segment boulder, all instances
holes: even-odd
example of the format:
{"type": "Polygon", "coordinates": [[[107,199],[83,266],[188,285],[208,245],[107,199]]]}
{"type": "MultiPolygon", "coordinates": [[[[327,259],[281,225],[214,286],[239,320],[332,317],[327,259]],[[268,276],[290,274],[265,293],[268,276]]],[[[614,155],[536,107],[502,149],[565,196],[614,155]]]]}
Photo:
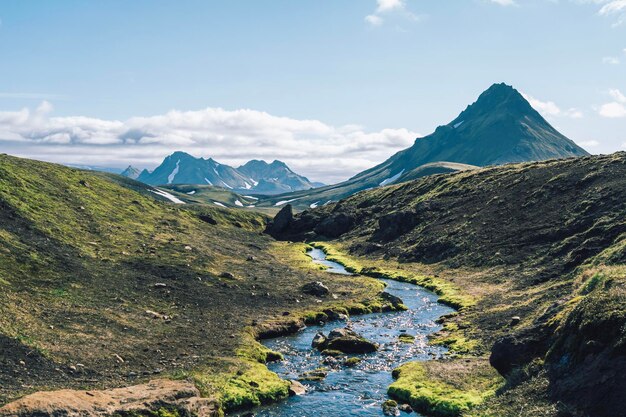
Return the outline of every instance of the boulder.
{"type": "Polygon", "coordinates": [[[290,380],[289,393],[290,396],[295,396],[304,395],[306,392],[306,388],[303,384],[298,381],[294,380],[290,380]]]}
{"type": "Polygon", "coordinates": [[[389,416],[399,416],[400,414],[400,410],[399,410],[397,402],[393,400],[386,400],[382,405],[382,410],[384,415],[389,416]]]}
{"type": "Polygon", "coordinates": [[[311,347],[316,348],[320,348],[324,346],[327,340],[325,335],[321,332],[317,332],[312,341],[311,347]]]}
{"type": "Polygon", "coordinates": [[[326,349],[337,350],[346,353],[352,353],[356,354],[369,353],[377,351],[378,347],[376,344],[367,340],[363,337],[350,329],[344,328],[338,328],[340,329],[335,329],[330,332],[324,347],[326,349]]]}
{"type": "Polygon", "coordinates": [[[293,220],[293,209],[291,204],[287,204],[279,211],[271,222],[267,226],[265,232],[274,237],[278,237],[286,232],[293,220]]]}
{"type": "Polygon", "coordinates": [[[330,292],[329,288],[321,282],[317,281],[318,282],[312,282],[305,284],[302,288],[302,292],[306,294],[312,295],[318,297],[323,297],[329,294],[330,292]]]}
{"type": "Polygon", "coordinates": [[[324,219],[316,226],[314,230],[316,234],[332,238],[336,238],[349,231],[354,226],[356,222],[354,218],[343,213],[339,213],[328,217],[324,219]]]}

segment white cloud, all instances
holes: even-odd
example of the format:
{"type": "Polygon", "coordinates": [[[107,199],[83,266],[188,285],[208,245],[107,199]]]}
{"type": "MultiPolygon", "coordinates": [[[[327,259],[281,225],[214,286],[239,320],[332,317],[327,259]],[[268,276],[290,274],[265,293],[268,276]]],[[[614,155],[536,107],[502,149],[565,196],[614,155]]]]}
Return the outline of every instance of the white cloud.
{"type": "Polygon", "coordinates": [[[626,117],[626,107],[624,104],[616,102],[607,103],[602,105],[599,110],[599,114],[604,117],[609,118],[621,118],[626,117]]]}
{"type": "Polygon", "coordinates": [[[626,103],[626,97],[624,94],[623,95],[619,89],[613,89],[609,90],[609,95],[615,100],[620,103],[626,103]]]}
{"type": "Polygon", "coordinates": [[[552,101],[542,101],[531,96],[525,93],[522,93],[523,97],[530,103],[532,107],[540,113],[545,116],[553,116],[566,117],[576,119],[584,117],[584,114],[580,110],[575,108],[571,108],[566,110],[562,110],[557,104],[552,101]]]}
{"type": "Polygon", "coordinates": [[[577,143],[584,148],[594,148],[599,146],[600,144],[600,142],[596,140],[589,140],[587,141],[578,141],[577,143]]]}
{"type": "Polygon", "coordinates": [[[626,21],[626,0],[611,0],[607,2],[605,1],[600,1],[600,3],[606,3],[601,8],[598,13],[602,16],[617,16],[617,20],[614,24],[614,26],[618,26],[626,21]]]}
{"type": "Polygon", "coordinates": [[[620,62],[619,58],[615,57],[605,57],[601,60],[604,64],[615,65],[620,64],[620,62]]]}
{"type": "Polygon", "coordinates": [[[626,117],[626,96],[618,89],[611,89],[608,93],[614,101],[604,104],[599,108],[598,113],[602,116],[608,118],[621,118],[626,117]]]}
{"type": "Polygon", "coordinates": [[[384,20],[380,17],[376,15],[369,15],[365,17],[365,21],[373,26],[378,26],[382,25],[383,21],[384,20]]]}
{"type": "Polygon", "coordinates": [[[134,117],[125,121],[107,120],[79,116],[67,117],[51,117],[52,104],[44,102],[34,110],[0,111],[0,141],[3,152],[58,162],[107,166],[123,166],[131,163],[143,167],[154,167],[167,155],[176,150],[182,150],[198,156],[212,157],[221,162],[236,165],[251,159],[280,159],[288,163],[297,172],[325,182],[339,181],[381,162],[394,153],[411,145],[419,134],[405,129],[385,129],[371,133],[356,125],[332,126],[317,120],[302,120],[276,116],[263,112],[246,109],[230,111],[219,108],[208,108],[196,111],[173,111],[149,117],[134,117]]]}
{"type": "Polygon", "coordinates": [[[406,7],[406,0],[377,0],[376,2],[377,6],[374,12],[363,19],[372,26],[381,26],[387,18],[395,17],[399,17],[405,20],[416,21],[420,20],[420,17],[410,11],[406,7]]]}
{"type": "Polygon", "coordinates": [[[404,9],[405,5],[405,0],[377,0],[377,6],[376,13],[383,13],[395,10],[399,10],[404,9]]]}
{"type": "Polygon", "coordinates": [[[514,6],[518,4],[513,0],[489,0],[490,2],[503,6],[514,6]]]}

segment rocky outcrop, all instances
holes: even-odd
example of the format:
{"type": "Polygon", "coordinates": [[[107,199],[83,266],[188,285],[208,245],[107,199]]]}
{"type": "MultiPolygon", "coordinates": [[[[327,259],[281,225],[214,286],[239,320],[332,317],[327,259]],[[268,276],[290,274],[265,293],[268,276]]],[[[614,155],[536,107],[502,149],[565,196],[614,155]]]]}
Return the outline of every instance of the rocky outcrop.
{"type": "Polygon", "coordinates": [[[339,328],[331,331],[327,337],[320,333],[316,334],[313,343],[318,350],[322,350],[337,351],[345,353],[352,353],[356,354],[369,353],[377,351],[378,347],[376,344],[367,340],[362,336],[348,328],[339,328]]]}
{"type": "Polygon", "coordinates": [[[265,232],[266,233],[274,237],[279,237],[283,235],[285,231],[289,228],[293,220],[293,209],[291,204],[287,204],[278,212],[272,221],[268,223],[265,232]]]}
{"type": "Polygon", "coordinates": [[[0,417],[25,417],[29,416],[48,417],[96,417],[116,415],[138,415],[155,413],[164,409],[177,411],[180,415],[187,416],[210,417],[223,415],[216,402],[210,399],[201,398],[198,390],[191,382],[160,379],[143,384],[124,388],[98,391],[94,390],[88,391],[64,390],[34,393],[0,408],[0,417]]]}
{"type": "Polygon", "coordinates": [[[312,295],[318,297],[323,297],[329,294],[330,292],[329,288],[321,282],[317,281],[316,282],[312,282],[305,284],[302,288],[302,292],[306,294],[312,295]]]}

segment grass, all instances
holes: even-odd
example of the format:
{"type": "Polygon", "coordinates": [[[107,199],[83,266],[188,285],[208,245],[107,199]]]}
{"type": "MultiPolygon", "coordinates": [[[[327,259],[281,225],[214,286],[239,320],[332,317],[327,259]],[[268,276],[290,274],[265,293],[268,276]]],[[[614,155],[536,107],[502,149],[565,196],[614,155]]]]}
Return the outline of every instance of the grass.
{"type": "Polygon", "coordinates": [[[438,417],[457,417],[477,406],[496,393],[496,389],[501,385],[502,380],[486,361],[481,359],[475,359],[463,366],[451,361],[413,362],[405,364],[394,370],[393,375],[396,380],[388,389],[388,394],[396,400],[410,404],[413,408],[419,412],[438,417]]]}
{"type": "Polygon", "coordinates": [[[385,268],[384,262],[380,261],[362,259],[358,259],[348,255],[339,250],[335,245],[325,242],[312,242],[311,245],[324,251],[327,255],[328,260],[342,264],[347,271],[376,278],[385,278],[414,284],[430,290],[439,296],[438,302],[454,308],[458,310],[462,310],[475,305],[476,301],[473,297],[464,293],[460,288],[449,282],[435,277],[416,274],[412,272],[404,270],[393,270],[385,268]]]}

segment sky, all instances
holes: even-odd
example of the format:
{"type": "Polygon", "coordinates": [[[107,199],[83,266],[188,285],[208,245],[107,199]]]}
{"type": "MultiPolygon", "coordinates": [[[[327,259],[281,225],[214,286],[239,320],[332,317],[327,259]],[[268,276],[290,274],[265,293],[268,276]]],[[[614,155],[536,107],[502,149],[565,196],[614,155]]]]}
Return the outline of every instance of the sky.
{"type": "Polygon", "coordinates": [[[140,168],[154,168],[167,154],[180,150],[236,166],[250,159],[282,160],[297,172],[317,181],[337,182],[373,166],[450,121],[494,82],[505,82],[517,88],[556,128],[593,154],[626,150],[626,0],[169,0],[55,0],[0,0],[0,152],[55,162],[123,168],[130,164],[140,168]]]}

